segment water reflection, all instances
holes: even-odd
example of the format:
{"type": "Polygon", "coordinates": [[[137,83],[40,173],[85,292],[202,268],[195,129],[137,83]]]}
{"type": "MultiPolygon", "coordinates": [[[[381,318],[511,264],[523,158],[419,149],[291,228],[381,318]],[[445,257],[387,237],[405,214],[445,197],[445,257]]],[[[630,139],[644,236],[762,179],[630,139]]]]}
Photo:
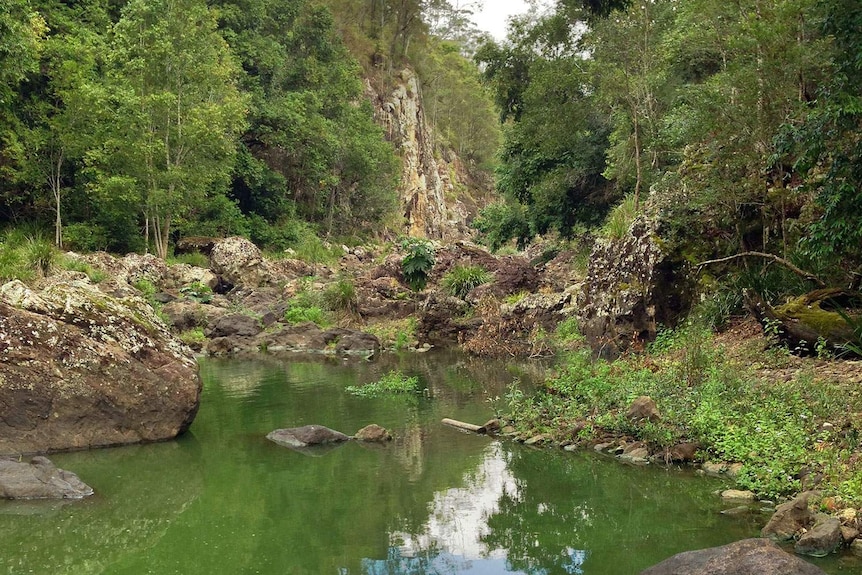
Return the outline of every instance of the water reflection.
{"type": "MultiPolygon", "coordinates": [[[[544,567],[538,566],[524,568],[512,565],[508,558],[508,549],[494,544],[489,519],[499,515],[507,502],[522,501],[520,483],[511,471],[502,444],[496,441],[488,446],[480,463],[463,478],[465,486],[450,488],[436,493],[429,507],[427,522],[415,533],[396,531],[390,534],[390,545],[386,559],[364,559],[362,563],[363,574],[369,575],[473,574],[477,575],[518,574],[526,575],[550,573],[544,567]]],[[[559,565],[567,574],[582,574],[581,567],[587,556],[587,551],[566,547],[559,565]]],[[[538,508],[540,514],[549,508],[541,502],[538,508]]]]}

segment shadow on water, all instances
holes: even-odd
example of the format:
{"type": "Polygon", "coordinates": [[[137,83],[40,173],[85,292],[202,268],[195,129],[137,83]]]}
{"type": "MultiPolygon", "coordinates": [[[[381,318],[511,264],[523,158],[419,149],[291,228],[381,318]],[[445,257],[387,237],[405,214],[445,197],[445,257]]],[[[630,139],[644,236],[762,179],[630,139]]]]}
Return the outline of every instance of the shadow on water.
{"type": "MultiPolygon", "coordinates": [[[[201,361],[205,387],[202,406],[189,434],[177,441],[163,444],[55,455],[56,463],[79,474],[98,494],[92,499],[67,505],[0,503],[0,573],[130,574],[292,574],[373,575],[634,574],[678,551],[722,544],[756,534],[765,517],[723,517],[715,491],[724,484],[677,470],[631,468],[597,455],[533,449],[441,426],[442,417],[482,423],[493,415],[487,398],[500,395],[516,377],[529,384],[541,378],[543,365],[490,362],[455,354],[433,353],[424,355],[384,356],[373,362],[299,358],[253,361],[201,361]],[[372,422],[391,429],[396,438],[387,446],[348,444],[311,458],[266,440],[264,435],[276,428],[319,423],[350,434],[372,422]],[[373,399],[353,397],[344,387],[372,382],[393,368],[418,377],[427,389],[426,394],[373,399]]],[[[833,573],[843,572],[836,561],[824,564],[833,573]]]]}

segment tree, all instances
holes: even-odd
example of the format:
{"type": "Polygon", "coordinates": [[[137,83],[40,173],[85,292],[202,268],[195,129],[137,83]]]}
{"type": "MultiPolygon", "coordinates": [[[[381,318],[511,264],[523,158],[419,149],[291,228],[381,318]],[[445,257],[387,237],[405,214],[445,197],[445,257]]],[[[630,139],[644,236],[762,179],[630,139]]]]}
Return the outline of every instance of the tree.
{"type": "Polygon", "coordinates": [[[153,242],[157,256],[166,258],[172,220],[205,199],[207,194],[220,193],[227,183],[232,166],[237,136],[244,123],[246,103],[236,85],[239,68],[227,44],[217,31],[215,18],[202,0],[133,0],[125,8],[115,28],[106,81],[95,90],[105,145],[89,154],[91,165],[98,170],[98,189],[104,194],[123,194],[140,207],[144,222],[145,237],[153,242]]]}
{"type": "Polygon", "coordinates": [[[28,0],[0,0],[0,205],[7,208],[29,203],[28,198],[19,192],[16,184],[21,179],[27,156],[23,140],[26,125],[20,116],[22,100],[19,90],[20,84],[37,71],[44,36],[47,31],[44,19],[33,8],[28,0]]]}

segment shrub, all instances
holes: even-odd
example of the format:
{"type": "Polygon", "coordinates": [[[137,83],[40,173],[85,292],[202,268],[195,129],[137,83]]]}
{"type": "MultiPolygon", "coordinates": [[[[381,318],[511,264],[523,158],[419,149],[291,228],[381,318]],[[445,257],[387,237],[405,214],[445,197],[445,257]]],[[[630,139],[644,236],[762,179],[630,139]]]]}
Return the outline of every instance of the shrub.
{"type": "Polygon", "coordinates": [[[177,264],[184,264],[205,269],[209,269],[210,263],[208,256],[199,252],[190,252],[188,253],[178,254],[169,258],[168,262],[170,265],[177,264]]]}
{"type": "Polygon", "coordinates": [[[435,251],[433,246],[430,241],[419,238],[407,238],[402,241],[401,248],[407,252],[401,263],[402,269],[405,279],[410,287],[415,291],[419,291],[423,289],[427,283],[428,275],[433,267],[435,262],[435,251]]]}
{"type": "Polygon", "coordinates": [[[482,267],[473,265],[456,266],[449,270],[444,276],[442,280],[442,286],[449,294],[459,298],[464,299],[471,290],[480,285],[487,283],[491,280],[491,274],[482,267]]]}

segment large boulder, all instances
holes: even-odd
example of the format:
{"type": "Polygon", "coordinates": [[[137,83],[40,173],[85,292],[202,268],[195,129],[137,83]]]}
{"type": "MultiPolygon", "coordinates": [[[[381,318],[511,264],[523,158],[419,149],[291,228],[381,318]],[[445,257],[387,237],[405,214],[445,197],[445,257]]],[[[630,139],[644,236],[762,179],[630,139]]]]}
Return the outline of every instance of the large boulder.
{"type": "Polygon", "coordinates": [[[74,473],[61,469],[56,468],[50,460],[42,456],[35,456],[28,462],[19,461],[18,458],[0,458],[0,499],[81,499],[93,494],[93,489],[87,485],[74,473]]]}
{"type": "Polygon", "coordinates": [[[105,295],[84,281],[50,286],[38,294],[17,280],[0,286],[0,455],[53,451],[165,440],[183,433],[190,425],[198,409],[201,385],[196,363],[191,350],[174,337],[143,299],[134,297],[120,299],[105,295]]]}
{"type": "Polygon", "coordinates": [[[247,239],[240,237],[228,237],[215,243],[210,253],[210,268],[222,281],[224,285],[232,287],[243,286],[252,288],[267,285],[272,281],[272,273],[259,248],[247,239]]]}
{"type": "Polygon", "coordinates": [[[641,572],[642,575],[826,575],[821,569],[784,551],[774,542],[764,539],[746,539],[725,546],[681,553],[641,572]]]}
{"type": "Polygon", "coordinates": [[[589,270],[577,304],[579,324],[589,345],[597,356],[614,358],[634,344],[640,344],[654,340],[659,325],[674,326],[690,305],[690,294],[685,280],[663,249],[657,234],[657,224],[644,217],[638,217],[623,239],[597,242],[590,259],[589,270]]]}

